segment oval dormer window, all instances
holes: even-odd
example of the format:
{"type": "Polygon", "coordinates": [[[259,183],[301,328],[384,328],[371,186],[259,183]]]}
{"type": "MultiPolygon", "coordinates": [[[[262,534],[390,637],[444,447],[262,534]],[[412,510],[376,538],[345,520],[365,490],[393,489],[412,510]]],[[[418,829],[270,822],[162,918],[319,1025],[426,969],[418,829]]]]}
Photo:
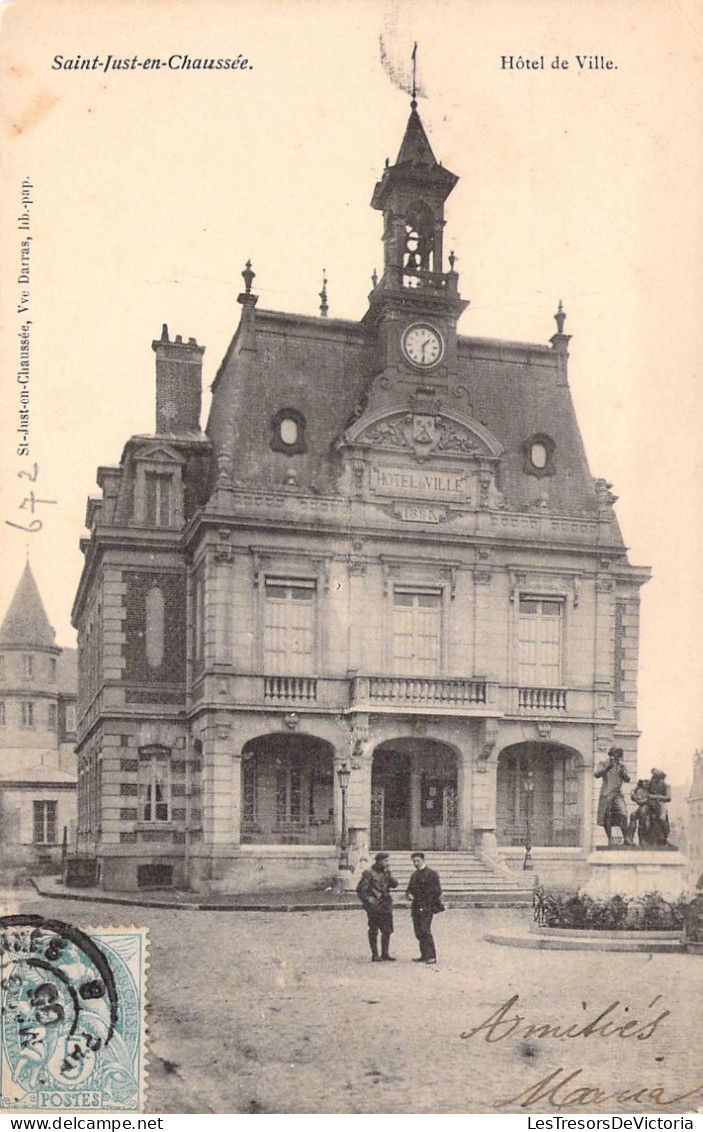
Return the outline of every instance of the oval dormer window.
{"type": "Polygon", "coordinates": [[[554,476],[556,472],[555,457],[555,441],[545,433],[538,433],[531,436],[523,442],[522,448],[523,460],[523,473],[538,477],[554,476]]]}
{"type": "Polygon", "coordinates": [[[281,420],[279,426],[281,440],[286,446],[291,446],[297,444],[299,429],[298,424],[296,420],[288,416],[284,416],[281,420]]]}
{"type": "Polygon", "coordinates": [[[305,431],[305,418],[297,409],[285,408],[275,414],[271,421],[272,431],[270,445],[273,450],[289,455],[306,452],[305,431]]]}
{"type": "Polygon", "coordinates": [[[539,470],[545,469],[548,461],[548,453],[545,445],[541,442],[536,442],[532,444],[530,451],[530,459],[533,467],[539,470]]]}

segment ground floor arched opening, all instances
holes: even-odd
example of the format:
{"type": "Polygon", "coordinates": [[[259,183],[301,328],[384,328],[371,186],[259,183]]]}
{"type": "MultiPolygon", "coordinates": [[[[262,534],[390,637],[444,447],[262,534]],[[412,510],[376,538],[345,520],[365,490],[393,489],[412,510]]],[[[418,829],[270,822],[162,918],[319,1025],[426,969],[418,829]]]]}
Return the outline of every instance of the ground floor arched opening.
{"type": "Polygon", "coordinates": [[[524,742],[511,745],[500,752],[497,765],[497,827],[496,832],[498,844],[504,846],[524,846],[529,830],[533,846],[575,847],[580,845],[583,819],[583,757],[574,749],[563,745],[538,742],[524,742]]]}
{"type": "Polygon", "coordinates": [[[458,849],[459,842],[457,771],[457,754],[450,745],[436,740],[408,738],[399,738],[382,742],[374,749],[372,762],[370,839],[373,849],[398,850],[420,849],[439,850],[458,849]]]}
{"type": "Polygon", "coordinates": [[[333,748],[331,744],[314,736],[281,732],[261,736],[249,741],[243,748],[241,764],[241,803],[242,807],[241,839],[244,844],[334,844],[334,809],[333,748]]]}

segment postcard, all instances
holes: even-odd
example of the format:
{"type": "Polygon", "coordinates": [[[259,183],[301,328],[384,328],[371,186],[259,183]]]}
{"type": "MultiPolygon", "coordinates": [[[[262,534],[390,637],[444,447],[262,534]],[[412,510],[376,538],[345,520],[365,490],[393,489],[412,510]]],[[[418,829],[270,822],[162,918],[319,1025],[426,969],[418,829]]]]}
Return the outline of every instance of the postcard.
{"type": "Polygon", "coordinates": [[[686,1129],[703,1104],[700,1020],[703,846],[701,598],[701,164],[703,6],[696,0],[594,3],[548,0],[263,0],[15,0],[2,7],[2,334],[0,656],[1,1107],[18,1112],[473,1114],[665,1116],[686,1129]]]}

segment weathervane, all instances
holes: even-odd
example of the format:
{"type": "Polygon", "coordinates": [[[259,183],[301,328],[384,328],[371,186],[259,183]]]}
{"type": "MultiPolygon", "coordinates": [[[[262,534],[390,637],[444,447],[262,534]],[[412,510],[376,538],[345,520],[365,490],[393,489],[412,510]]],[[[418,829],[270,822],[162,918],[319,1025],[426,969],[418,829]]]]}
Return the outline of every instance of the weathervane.
{"type": "Polygon", "coordinates": [[[415,110],[417,106],[417,102],[416,97],[417,93],[416,72],[416,65],[417,43],[415,41],[412,53],[412,92],[411,109],[415,110]]]}

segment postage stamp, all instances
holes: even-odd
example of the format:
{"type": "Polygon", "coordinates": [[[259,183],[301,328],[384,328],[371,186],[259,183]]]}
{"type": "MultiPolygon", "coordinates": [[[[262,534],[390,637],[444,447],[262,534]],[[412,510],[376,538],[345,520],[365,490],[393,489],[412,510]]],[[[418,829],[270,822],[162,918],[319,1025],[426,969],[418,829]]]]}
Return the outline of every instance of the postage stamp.
{"type": "Polygon", "coordinates": [[[147,930],[140,927],[80,928],[33,914],[0,917],[0,1106],[1,1110],[62,1112],[78,1109],[123,1112],[142,1111],[145,1090],[145,1027],[147,930]]]}

